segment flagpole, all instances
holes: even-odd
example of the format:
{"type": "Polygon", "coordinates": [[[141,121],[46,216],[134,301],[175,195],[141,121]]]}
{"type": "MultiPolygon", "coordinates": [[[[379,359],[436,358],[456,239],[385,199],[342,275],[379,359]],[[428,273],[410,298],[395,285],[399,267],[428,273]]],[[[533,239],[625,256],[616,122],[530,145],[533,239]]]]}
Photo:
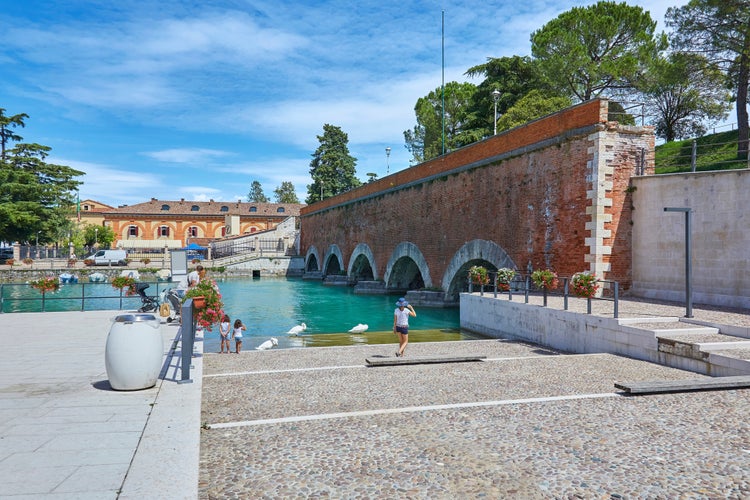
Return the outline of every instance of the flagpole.
{"type": "Polygon", "coordinates": [[[445,155],[445,58],[444,35],[445,30],[444,27],[444,16],[445,12],[442,9],[442,37],[441,41],[442,51],[442,81],[441,85],[442,105],[441,104],[442,112],[442,154],[445,155]]]}

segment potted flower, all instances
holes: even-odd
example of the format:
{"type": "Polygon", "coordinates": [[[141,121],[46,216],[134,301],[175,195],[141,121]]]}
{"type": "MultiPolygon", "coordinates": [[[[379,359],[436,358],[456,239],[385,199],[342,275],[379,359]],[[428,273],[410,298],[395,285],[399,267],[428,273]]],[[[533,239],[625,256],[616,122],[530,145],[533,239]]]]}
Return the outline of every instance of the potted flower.
{"type": "Polygon", "coordinates": [[[43,294],[50,292],[56,292],[59,288],[59,281],[56,277],[49,276],[41,278],[28,282],[31,286],[39,291],[43,294]]]}
{"type": "Polygon", "coordinates": [[[33,264],[33,259],[28,257],[26,258],[24,258],[23,261],[24,264],[29,265],[33,264]]]}
{"type": "Polygon", "coordinates": [[[508,291],[510,288],[510,284],[516,275],[516,271],[512,269],[508,268],[500,268],[497,272],[497,285],[500,290],[504,291],[508,291]]]}
{"type": "Polygon", "coordinates": [[[469,270],[469,278],[473,284],[484,285],[489,283],[489,279],[487,269],[481,266],[472,266],[469,270]]]}
{"type": "Polygon", "coordinates": [[[599,287],[597,278],[595,274],[586,272],[582,272],[574,274],[571,280],[572,289],[574,294],[579,297],[590,298],[594,297],[599,287]]]}
{"type": "Polygon", "coordinates": [[[213,325],[219,323],[224,315],[222,297],[219,289],[215,281],[207,278],[202,278],[198,284],[188,290],[183,298],[183,302],[188,298],[192,298],[196,311],[195,310],[197,324],[210,332],[213,325]],[[199,302],[203,302],[203,307],[199,308],[199,302]]]}
{"type": "Polygon", "coordinates": [[[558,278],[556,273],[548,269],[542,270],[536,270],[531,274],[531,278],[535,285],[539,288],[543,290],[549,290],[553,289],[557,287],[559,283],[558,278]]]}
{"type": "Polygon", "coordinates": [[[112,279],[111,284],[113,288],[120,290],[127,288],[125,292],[126,296],[131,296],[136,294],[136,287],[135,289],[136,282],[135,278],[128,276],[119,276],[112,279]]]}

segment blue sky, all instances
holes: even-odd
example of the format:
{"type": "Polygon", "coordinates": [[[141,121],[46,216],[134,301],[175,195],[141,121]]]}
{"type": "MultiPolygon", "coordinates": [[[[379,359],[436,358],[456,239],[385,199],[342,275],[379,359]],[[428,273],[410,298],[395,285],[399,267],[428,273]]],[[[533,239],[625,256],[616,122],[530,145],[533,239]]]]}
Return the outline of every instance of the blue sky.
{"type": "MultiPolygon", "coordinates": [[[[410,155],[404,146],[403,131],[415,126],[414,103],[441,84],[441,11],[445,12],[445,81],[465,81],[464,71],[493,57],[530,54],[529,34],[571,7],[594,3],[565,0],[380,1],[190,0],[5,0],[0,11],[0,105],[8,115],[28,113],[27,127],[16,130],[27,141],[51,146],[49,161],[85,171],[80,195],[115,206],[145,202],[151,198],[228,201],[245,199],[253,180],[259,181],[269,199],[283,181],[293,182],[300,200],[306,199],[310,160],[325,122],[338,126],[348,134],[350,153],[357,158],[357,176],[364,182],[371,171],[381,177],[408,167],[410,155]]],[[[667,7],[686,4],[686,0],[631,0],[627,3],[647,9],[662,31],[667,7]]]]}

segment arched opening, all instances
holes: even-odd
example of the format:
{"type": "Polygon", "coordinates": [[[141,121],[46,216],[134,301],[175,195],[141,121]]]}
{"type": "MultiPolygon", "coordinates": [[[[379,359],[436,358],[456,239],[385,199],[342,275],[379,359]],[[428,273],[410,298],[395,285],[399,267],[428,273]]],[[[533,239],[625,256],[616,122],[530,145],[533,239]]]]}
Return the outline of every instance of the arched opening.
{"type": "Polygon", "coordinates": [[[328,258],[324,266],[323,273],[325,275],[337,275],[341,274],[342,268],[338,258],[336,254],[331,253],[328,258]]]}
{"type": "Polygon", "coordinates": [[[424,279],[417,263],[409,257],[401,257],[392,265],[388,281],[386,284],[387,289],[395,291],[404,291],[421,289],[425,287],[424,279]]]}
{"type": "MultiPolygon", "coordinates": [[[[460,293],[469,291],[468,278],[468,272],[471,267],[476,266],[481,266],[486,268],[490,272],[496,272],[498,268],[488,261],[483,259],[473,259],[461,265],[457,272],[454,275],[453,279],[450,284],[447,295],[450,300],[458,301],[460,293]]],[[[476,286],[473,291],[477,291],[476,286]]]]}
{"type": "Polygon", "coordinates": [[[359,254],[353,262],[348,275],[358,281],[374,281],[374,275],[372,267],[369,260],[365,254],[359,254]]]}
{"type": "Polygon", "coordinates": [[[310,272],[315,272],[319,270],[319,266],[317,258],[318,257],[314,254],[310,254],[308,257],[307,262],[305,267],[305,271],[310,272]]]}

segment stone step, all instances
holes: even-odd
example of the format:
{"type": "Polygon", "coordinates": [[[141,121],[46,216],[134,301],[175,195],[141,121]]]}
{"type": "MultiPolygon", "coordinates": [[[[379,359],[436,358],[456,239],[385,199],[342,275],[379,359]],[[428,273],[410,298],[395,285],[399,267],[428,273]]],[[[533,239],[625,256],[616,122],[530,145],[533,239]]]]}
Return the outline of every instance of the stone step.
{"type": "Polygon", "coordinates": [[[468,362],[473,362],[485,360],[487,356],[442,356],[440,357],[400,357],[366,358],[367,365],[371,367],[382,366],[410,365],[421,364],[447,363],[468,362]]]}
{"type": "Polygon", "coordinates": [[[679,392],[703,390],[733,389],[750,387],[750,376],[728,376],[724,377],[716,377],[666,381],[662,380],[656,381],[622,382],[615,382],[614,386],[631,394],[648,394],[670,392],[679,392]]]}

